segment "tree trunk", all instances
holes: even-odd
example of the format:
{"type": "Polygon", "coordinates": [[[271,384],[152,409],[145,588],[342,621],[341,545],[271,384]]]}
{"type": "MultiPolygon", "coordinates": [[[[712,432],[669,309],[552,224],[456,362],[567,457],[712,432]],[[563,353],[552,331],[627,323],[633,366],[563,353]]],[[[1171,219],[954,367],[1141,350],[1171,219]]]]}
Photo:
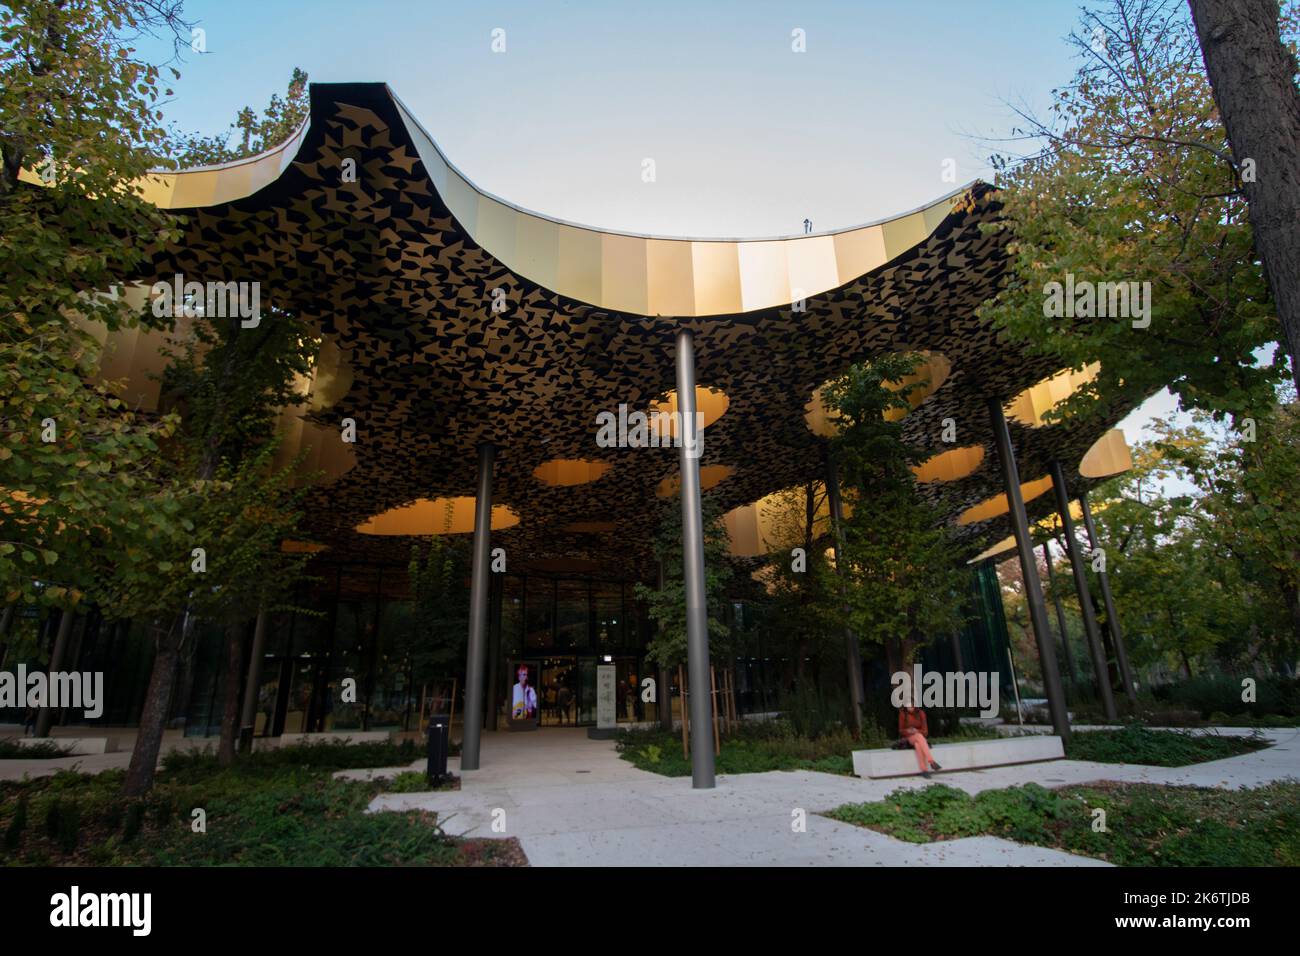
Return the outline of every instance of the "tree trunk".
{"type": "Polygon", "coordinates": [[[1226,131],[1248,204],[1255,248],[1261,259],[1283,331],[1283,344],[1291,358],[1293,376],[1300,388],[1300,228],[1300,96],[1293,78],[1296,63],[1281,42],[1278,0],[1188,0],[1215,100],[1226,131]]]}
{"type": "Polygon", "coordinates": [[[155,625],[155,630],[160,632],[156,639],[157,648],[149,685],[146,695],[131,759],[123,785],[123,795],[131,797],[143,795],[151,788],[175,683],[184,631],[184,616],[182,612],[165,630],[155,625]]]}
{"type": "Polygon", "coordinates": [[[227,659],[220,738],[217,754],[219,766],[228,767],[234,762],[238,737],[240,717],[240,678],[242,671],[243,625],[235,623],[227,625],[226,638],[227,659]]]}

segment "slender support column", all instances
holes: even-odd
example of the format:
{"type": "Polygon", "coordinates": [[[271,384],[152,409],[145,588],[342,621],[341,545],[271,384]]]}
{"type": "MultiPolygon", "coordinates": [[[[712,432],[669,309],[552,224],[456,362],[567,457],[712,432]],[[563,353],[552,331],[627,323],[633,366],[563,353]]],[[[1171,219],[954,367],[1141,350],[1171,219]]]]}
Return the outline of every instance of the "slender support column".
{"type": "Polygon", "coordinates": [[[1048,542],[1043,542],[1042,550],[1048,573],[1050,590],[1060,634],[1068,684],[1073,684],[1078,676],[1068,638],[1067,624],[1061,600],[1057,589],[1053,564],[1048,542]]]}
{"type": "Polygon", "coordinates": [[[699,470],[700,440],[697,430],[693,336],[689,330],[681,329],[676,333],[675,354],[678,411],[681,415],[679,461],[681,482],[683,559],[684,586],[686,603],[687,649],[689,681],[690,738],[693,789],[712,789],[715,785],[715,768],[712,732],[708,619],[704,563],[703,527],[699,470]]]}
{"type": "Polygon", "coordinates": [[[1107,665],[1100,639],[1099,632],[1083,561],[1076,538],[1074,522],[1069,510],[1069,494],[1060,462],[1054,460],[1050,467],[1058,513],[1062,523],[1063,536],[1070,561],[1086,637],[1096,676],[1098,690],[1106,719],[1113,722],[1118,718],[1107,665]]]}
{"type": "MultiPolygon", "coordinates": [[[[50,678],[49,685],[52,691],[54,673],[62,669],[63,661],[70,638],[72,625],[76,614],[69,609],[63,609],[61,613],[59,625],[48,668],[50,678]]],[[[56,711],[55,707],[46,706],[39,710],[35,727],[34,737],[48,737],[56,711]]]]}
{"type": "Polygon", "coordinates": [[[1008,502],[1011,522],[1024,582],[1026,600],[1039,652],[1044,685],[1054,729],[1064,743],[1070,736],[1068,717],[1054,646],[1048,624],[1045,603],[1035,561],[1020,485],[1020,479],[1011,443],[1010,434],[1000,402],[992,397],[988,404],[991,424],[997,446],[1008,502]]]}
{"type": "MultiPolygon", "coordinates": [[[[658,663],[656,681],[656,699],[661,729],[671,732],[673,728],[671,681],[670,670],[658,663]]],[[[663,559],[658,562],[658,588],[661,593],[665,585],[663,559]]],[[[662,625],[657,623],[657,629],[662,635],[662,625]]]]}
{"type": "MultiPolygon", "coordinates": [[[[1120,623],[1109,584],[1107,571],[1102,568],[1097,572],[1109,629],[1114,643],[1117,662],[1126,695],[1131,704],[1136,705],[1135,683],[1130,669],[1120,623]]],[[[1087,492],[1078,495],[1083,520],[1090,547],[1094,551],[1099,550],[1100,544],[1088,499],[1087,492]]]]}
{"type": "Polygon", "coordinates": [[[478,445],[478,475],[473,546],[469,628],[461,764],[461,770],[478,770],[480,763],[480,743],[483,718],[484,676],[490,571],[490,545],[493,469],[496,448],[493,444],[486,443],[478,445]]]}
{"type": "Polygon", "coordinates": [[[267,626],[267,613],[264,606],[259,611],[256,620],[241,715],[240,746],[244,749],[251,749],[252,738],[254,734],[260,689],[260,684],[265,648],[267,626]]]}
{"type": "Polygon", "coordinates": [[[2,668],[7,657],[8,643],[7,638],[14,616],[14,605],[11,604],[5,607],[3,612],[0,616],[0,668],[2,668]]]}
{"type": "MultiPolygon", "coordinates": [[[[851,728],[856,738],[862,731],[864,693],[860,649],[857,637],[851,626],[846,623],[845,630],[846,654],[851,712],[851,728]]],[[[845,572],[844,566],[845,544],[841,498],[839,489],[837,467],[833,455],[828,451],[826,476],[828,504],[836,538],[836,569],[843,588],[845,572]]]]}

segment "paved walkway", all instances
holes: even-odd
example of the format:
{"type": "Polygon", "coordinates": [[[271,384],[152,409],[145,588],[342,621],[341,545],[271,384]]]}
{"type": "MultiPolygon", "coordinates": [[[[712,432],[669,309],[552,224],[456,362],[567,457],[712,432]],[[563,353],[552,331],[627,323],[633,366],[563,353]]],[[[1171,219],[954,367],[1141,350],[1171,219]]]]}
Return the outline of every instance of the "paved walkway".
{"type": "MultiPolygon", "coordinates": [[[[718,776],[716,790],[693,791],[689,778],[668,778],[640,770],[618,757],[613,742],[588,740],[583,730],[551,729],[528,734],[485,733],[479,770],[462,773],[461,791],[379,795],[370,805],[371,811],[415,809],[437,811],[448,833],[484,837],[516,836],[534,866],[777,865],[787,866],[1004,865],[1107,865],[1099,861],[990,836],[917,845],[818,815],[845,803],[879,800],[897,789],[923,787],[932,782],[918,777],[878,781],[805,771],[718,776]],[[807,831],[797,833],[791,824],[802,810],[807,831]],[[492,829],[494,819],[504,823],[504,831],[492,829]]],[[[939,774],[932,779],[972,792],[1033,782],[1052,787],[1103,780],[1223,787],[1255,786],[1300,775],[1300,730],[1264,730],[1276,745],[1263,751],[1180,769],[1065,761],[939,774]]],[[[450,769],[460,774],[455,758],[450,769]]]]}

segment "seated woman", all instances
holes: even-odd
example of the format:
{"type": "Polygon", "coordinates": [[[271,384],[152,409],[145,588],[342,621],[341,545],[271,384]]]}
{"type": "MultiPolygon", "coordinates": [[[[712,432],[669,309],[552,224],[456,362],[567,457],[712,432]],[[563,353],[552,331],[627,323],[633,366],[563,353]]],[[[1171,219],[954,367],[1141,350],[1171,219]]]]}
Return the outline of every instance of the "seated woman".
{"type": "Polygon", "coordinates": [[[943,769],[933,759],[927,741],[928,725],[925,713],[921,708],[904,706],[899,712],[899,733],[901,740],[914,748],[922,776],[931,777],[929,769],[938,770],[943,769]]]}

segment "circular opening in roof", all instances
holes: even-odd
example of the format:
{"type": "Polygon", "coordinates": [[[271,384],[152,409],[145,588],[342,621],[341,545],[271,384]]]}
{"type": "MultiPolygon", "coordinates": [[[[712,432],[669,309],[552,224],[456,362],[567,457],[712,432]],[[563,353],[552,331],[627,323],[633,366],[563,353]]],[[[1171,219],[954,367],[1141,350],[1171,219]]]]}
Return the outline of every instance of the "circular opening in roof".
{"type": "Polygon", "coordinates": [[[609,463],[585,459],[553,459],[540,464],[533,472],[534,477],[545,484],[554,487],[570,487],[589,483],[597,480],[609,472],[612,467],[609,463]]]}
{"type": "MultiPolygon", "coordinates": [[[[701,491],[706,491],[714,487],[735,473],[735,469],[727,465],[716,464],[701,467],[699,471],[701,491]]],[[[660,498],[667,498],[677,495],[680,491],[680,474],[673,473],[661,480],[656,488],[656,495],[660,498]]]]}
{"type": "MultiPolygon", "coordinates": [[[[386,510],[358,525],[355,530],[360,533],[375,535],[431,535],[473,533],[476,498],[468,496],[429,499],[419,499],[409,504],[386,510]]],[[[519,518],[512,509],[504,505],[497,505],[492,508],[491,530],[503,530],[519,523],[519,518]]]]}
{"type": "Polygon", "coordinates": [[[1064,402],[1082,387],[1096,378],[1100,371],[1100,363],[1093,363],[1078,371],[1067,369],[1057,373],[1024,390],[1004,406],[1004,414],[1023,425],[1036,428],[1049,424],[1042,419],[1044,415],[1064,402]]]}
{"type": "MultiPolygon", "coordinates": [[[[951,361],[937,352],[923,351],[916,353],[922,360],[913,373],[896,382],[885,382],[886,387],[896,391],[907,389],[906,398],[913,410],[918,407],[945,383],[951,372],[951,361]]],[[[805,422],[809,430],[820,437],[829,438],[836,434],[835,413],[827,408],[822,397],[822,391],[838,379],[831,379],[815,389],[805,407],[805,422]]],[[[886,410],[883,417],[888,421],[897,421],[905,417],[908,411],[900,408],[886,410]]]]}
{"type": "Polygon", "coordinates": [[[984,446],[974,445],[960,447],[934,455],[912,469],[917,481],[923,483],[955,481],[968,476],[978,469],[985,456],[984,446]]]}
{"type": "MultiPolygon", "coordinates": [[[[675,438],[677,434],[678,393],[674,390],[662,397],[650,403],[650,432],[652,436],[675,438]],[[666,425],[666,431],[660,431],[661,425],[666,425]]],[[[697,414],[701,416],[701,427],[707,427],[719,419],[729,408],[729,398],[722,390],[696,385],[695,393],[697,414]]]]}
{"type": "MultiPolygon", "coordinates": [[[[1009,513],[1009,506],[1006,493],[992,497],[962,512],[957,519],[957,525],[964,526],[977,523],[1009,513]]],[[[1052,480],[1050,475],[1039,479],[1021,484],[1020,489],[1024,501],[1028,502],[1040,496],[1052,487],[1052,480]]]]}

